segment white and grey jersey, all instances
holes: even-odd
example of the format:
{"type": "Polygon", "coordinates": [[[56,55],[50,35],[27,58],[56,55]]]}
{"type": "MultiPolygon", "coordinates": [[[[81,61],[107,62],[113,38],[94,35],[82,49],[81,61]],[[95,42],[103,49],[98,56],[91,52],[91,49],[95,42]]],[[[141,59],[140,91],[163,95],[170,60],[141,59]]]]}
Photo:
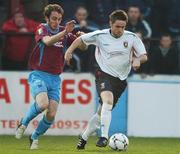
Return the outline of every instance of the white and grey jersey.
{"type": "Polygon", "coordinates": [[[117,77],[121,79],[122,80],[126,79],[129,73],[131,68],[131,64],[132,52],[138,57],[141,55],[146,54],[146,51],[144,46],[142,42],[139,37],[135,34],[131,32],[127,31],[124,31],[123,35],[121,37],[117,38],[113,37],[110,32],[110,29],[105,29],[103,30],[99,30],[89,33],[85,34],[81,36],[82,41],[87,45],[88,45],[92,44],[97,46],[96,50],[95,55],[97,62],[102,70],[103,71],[115,77],[117,77]]]}

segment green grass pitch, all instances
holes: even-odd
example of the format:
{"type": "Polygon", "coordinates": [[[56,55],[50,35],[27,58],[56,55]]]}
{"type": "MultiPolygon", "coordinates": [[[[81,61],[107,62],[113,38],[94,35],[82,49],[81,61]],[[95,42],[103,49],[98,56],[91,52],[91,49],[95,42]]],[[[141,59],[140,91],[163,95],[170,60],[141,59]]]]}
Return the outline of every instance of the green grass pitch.
{"type": "Polygon", "coordinates": [[[130,144],[127,151],[123,152],[119,152],[111,150],[109,147],[103,148],[99,148],[95,146],[97,139],[96,137],[91,137],[89,140],[85,150],[78,151],[75,147],[76,147],[77,137],[67,136],[42,136],[39,140],[39,150],[29,150],[29,146],[28,137],[24,137],[20,140],[15,139],[14,136],[0,136],[0,154],[113,154],[119,153],[124,154],[180,154],[180,139],[178,138],[129,138],[130,144]]]}

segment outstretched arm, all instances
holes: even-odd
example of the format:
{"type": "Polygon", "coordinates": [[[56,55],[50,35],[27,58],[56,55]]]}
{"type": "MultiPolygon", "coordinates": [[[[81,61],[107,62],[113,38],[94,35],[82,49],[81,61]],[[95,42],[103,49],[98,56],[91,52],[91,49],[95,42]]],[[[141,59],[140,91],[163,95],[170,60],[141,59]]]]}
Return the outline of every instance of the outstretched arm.
{"type": "Polygon", "coordinates": [[[57,42],[68,33],[73,31],[73,30],[75,26],[75,21],[73,20],[71,21],[66,23],[65,31],[64,29],[63,31],[58,33],[58,34],[51,36],[47,36],[43,37],[42,41],[48,46],[50,46],[57,42]]]}
{"type": "Polygon", "coordinates": [[[78,37],[71,45],[67,50],[64,57],[66,62],[68,63],[66,64],[70,64],[70,61],[72,57],[72,54],[76,48],[83,46],[84,44],[80,37],[78,37]]]}

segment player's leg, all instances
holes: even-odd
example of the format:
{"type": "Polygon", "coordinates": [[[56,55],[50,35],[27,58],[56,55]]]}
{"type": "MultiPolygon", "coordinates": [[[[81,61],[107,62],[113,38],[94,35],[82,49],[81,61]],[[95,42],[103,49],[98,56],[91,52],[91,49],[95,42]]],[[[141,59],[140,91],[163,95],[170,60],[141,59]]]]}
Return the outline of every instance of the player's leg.
{"type": "Polygon", "coordinates": [[[120,79],[109,76],[108,76],[107,80],[108,79],[107,83],[109,82],[109,86],[108,84],[105,85],[107,85],[105,89],[109,89],[111,91],[102,91],[101,94],[101,98],[103,103],[102,107],[101,116],[101,133],[102,133],[100,138],[98,142],[97,141],[97,146],[102,147],[106,146],[107,144],[108,135],[110,123],[111,121],[111,112],[118,100],[121,95],[126,87],[127,84],[125,80],[123,81],[120,80],[120,79]],[[110,103],[105,103],[108,102],[110,103]]]}
{"type": "Polygon", "coordinates": [[[38,140],[39,136],[45,133],[50,127],[53,123],[54,121],[58,106],[58,102],[54,101],[55,100],[50,100],[48,108],[46,113],[40,121],[37,128],[36,129],[32,134],[30,137],[30,149],[38,149],[38,140]]]}
{"type": "Polygon", "coordinates": [[[48,95],[47,97],[47,92],[43,92],[39,93],[36,97],[36,102],[31,105],[25,117],[23,118],[21,123],[26,126],[28,125],[30,121],[34,118],[40,113],[46,109],[48,108],[49,104],[48,95]]]}
{"type": "Polygon", "coordinates": [[[110,91],[102,91],[100,95],[101,95],[102,103],[103,101],[101,112],[101,136],[98,141],[96,145],[99,147],[105,147],[107,145],[108,141],[108,134],[111,121],[111,114],[113,106],[113,93],[110,91]]]}
{"type": "Polygon", "coordinates": [[[96,145],[100,147],[103,147],[107,145],[108,139],[108,132],[111,120],[111,111],[113,107],[113,96],[111,84],[110,79],[110,75],[109,75],[101,70],[99,69],[98,69],[95,74],[96,80],[96,87],[98,94],[100,98],[100,102],[102,107],[101,112],[101,116],[100,120],[101,124],[101,132],[102,134],[98,141],[96,145]]]}
{"type": "Polygon", "coordinates": [[[30,137],[30,149],[37,149],[38,147],[38,137],[46,132],[50,127],[53,124],[58,107],[58,105],[60,98],[60,79],[58,75],[57,76],[53,76],[48,74],[46,79],[45,80],[48,87],[48,94],[47,98],[49,99],[49,103],[48,108],[46,113],[40,121],[37,128],[36,129],[32,134],[30,137]]]}
{"type": "Polygon", "coordinates": [[[32,72],[29,77],[29,82],[32,96],[35,98],[35,103],[32,104],[29,108],[26,114],[22,119],[16,131],[15,136],[18,140],[19,139],[23,136],[24,132],[28,125],[30,121],[34,118],[44,110],[48,107],[49,101],[48,103],[47,90],[46,85],[43,80],[38,76],[40,75],[36,73],[38,72],[32,72]]]}
{"type": "Polygon", "coordinates": [[[36,97],[36,102],[38,103],[33,103],[30,107],[24,118],[22,120],[16,131],[16,134],[15,136],[18,140],[19,139],[23,136],[24,132],[28,125],[30,121],[34,118],[40,113],[46,109],[47,109],[49,103],[48,100],[47,94],[46,92],[43,92],[39,93],[36,97]]]}
{"type": "Polygon", "coordinates": [[[83,133],[82,136],[82,138],[86,140],[87,141],[89,136],[93,133],[99,128],[100,128],[100,117],[101,109],[101,105],[100,105],[97,111],[91,118],[88,123],[87,127],[83,133]]]}
{"type": "Polygon", "coordinates": [[[100,105],[97,111],[91,118],[88,123],[87,127],[86,128],[82,134],[79,138],[79,141],[77,145],[77,149],[85,149],[85,146],[90,135],[95,132],[99,127],[100,129],[100,119],[101,105],[100,105]]]}

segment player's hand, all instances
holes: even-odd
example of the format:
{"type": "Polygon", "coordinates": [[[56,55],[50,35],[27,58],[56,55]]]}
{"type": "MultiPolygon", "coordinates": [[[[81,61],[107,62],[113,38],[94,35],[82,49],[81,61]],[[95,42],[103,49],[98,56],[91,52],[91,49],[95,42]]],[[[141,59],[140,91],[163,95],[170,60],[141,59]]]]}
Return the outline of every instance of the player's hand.
{"type": "Polygon", "coordinates": [[[80,31],[79,30],[76,34],[77,38],[78,37],[82,35],[85,34],[84,32],[80,31]]]}
{"type": "Polygon", "coordinates": [[[139,69],[141,62],[140,64],[140,59],[136,57],[133,57],[132,62],[132,67],[135,71],[139,69]]]}
{"type": "Polygon", "coordinates": [[[75,26],[75,22],[76,24],[75,20],[70,20],[72,21],[67,22],[65,28],[66,32],[69,33],[73,31],[75,26]]]}
{"type": "Polygon", "coordinates": [[[70,62],[72,58],[72,53],[71,52],[67,50],[64,56],[64,58],[67,64],[70,65],[70,62]]]}

